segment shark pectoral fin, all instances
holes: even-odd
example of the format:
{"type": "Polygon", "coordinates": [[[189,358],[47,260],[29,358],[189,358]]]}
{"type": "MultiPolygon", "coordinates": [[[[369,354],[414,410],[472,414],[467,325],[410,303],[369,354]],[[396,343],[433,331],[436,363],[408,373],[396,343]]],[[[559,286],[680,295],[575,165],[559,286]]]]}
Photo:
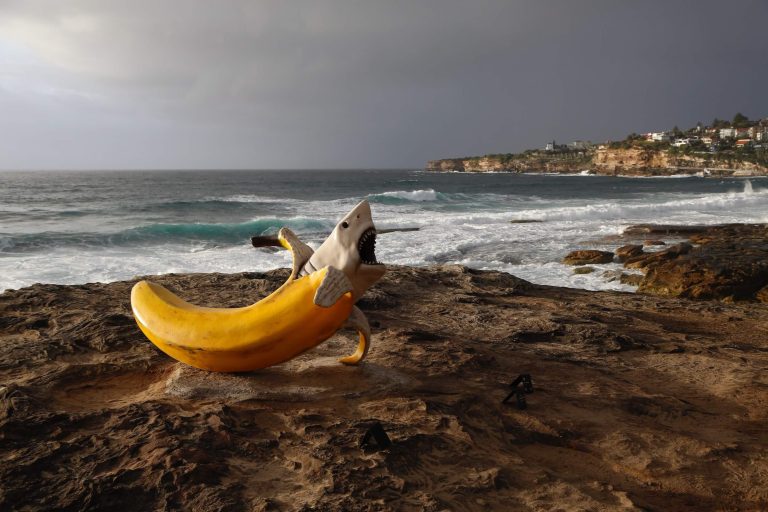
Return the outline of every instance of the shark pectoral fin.
{"type": "Polygon", "coordinates": [[[357,307],[353,306],[352,311],[344,327],[354,328],[359,334],[359,341],[357,349],[354,354],[340,359],[339,362],[349,365],[355,365],[361,362],[366,356],[370,346],[370,342],[371,334],[369,325],[367,319],[361,310],[357,307]]]}
{"type": "Polygon", "coordinates": [[[314,251],[308,245],[303,242],[288,228],[281,228],[278,234],[278,239],[281,245],[292,253],[292,270],[291,279],[295,278],[306,263],[310,259],[314,251]]]}
{"type": "Polygon", "coordinates": [[[314,296],[313,303],[319,306],[327,308],[332,306],[345,294],[351,292],[353,288],[352,284],[344,272],[328,265],[326,274],[324,277],[314,296]]]}

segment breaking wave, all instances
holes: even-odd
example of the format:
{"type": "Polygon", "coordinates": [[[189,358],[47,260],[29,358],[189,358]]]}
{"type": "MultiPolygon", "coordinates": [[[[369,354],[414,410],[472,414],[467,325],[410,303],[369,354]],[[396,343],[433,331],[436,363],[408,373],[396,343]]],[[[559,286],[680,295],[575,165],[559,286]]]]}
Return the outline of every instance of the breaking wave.
{"type": "Polygon", "coordinates": [[[287,227],[298,233],[323,233],[332,230],[334,225],[327,221],[298,217],[290,219],[270,218],[261,218],[242,223],[200,224],[153,224],[129,229],[113,233],[74,233],[48,232],[33,234],[7,235],[0,238],[0,252],[25,252],[63,247],[96,248],[101,247],[138,246],[197,243],[203,242],[219,245],[229,245],[248,244],[251,236],[275,233],[282,227],[287,227]]]}
{"type": "Polygon", "coordinates": [[[390,191],[368,196],[369,201],[376,203],[389,204],[400,204],[410,202],[422,202],[444,200],[448,199],[448,196],[432,189],[425,190],[403,191],[390,191]]]}

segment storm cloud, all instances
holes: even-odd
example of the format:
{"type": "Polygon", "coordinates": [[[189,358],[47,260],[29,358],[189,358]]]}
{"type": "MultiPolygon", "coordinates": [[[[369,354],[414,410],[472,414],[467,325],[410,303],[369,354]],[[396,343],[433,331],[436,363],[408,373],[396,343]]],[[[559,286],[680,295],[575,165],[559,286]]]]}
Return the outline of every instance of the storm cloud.
{"type": "Polygon", "coordinates": [[[631,132],[693,125],[740,111],[752,117],[767,116],[768,46],[765,35],[768,5],[765,1],[661,1],[627,2],[586,0],[470,1],[147,1],[0,1],[0,169],[234,168],[281,168],[422,167],[427,159],[511,151],[541,146],[548,140],[620,138],[631,132]]]}

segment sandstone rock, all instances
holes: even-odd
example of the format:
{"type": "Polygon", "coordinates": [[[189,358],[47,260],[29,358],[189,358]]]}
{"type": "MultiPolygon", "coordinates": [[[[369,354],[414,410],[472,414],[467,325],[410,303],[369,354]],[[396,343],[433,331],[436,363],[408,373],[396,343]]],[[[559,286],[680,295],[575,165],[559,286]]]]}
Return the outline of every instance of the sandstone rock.
{"type": "Polygon", "coordinates": [[[607,282],[613,282],[619,280],[624,273],[620,270],[614,269],[612,270],[608,270],[604,271],[601,275],[607,282]]]}
{"type": "Polygon", "coordinates": [[[665,295],[670,295],[696,299],[739,300],[765,300],[768,284],[768,228],[764,225],[731,225],[712,227],[690,238],[702,244],[694,249],[688,244],[679,244],[640,261],[625,263],[627,267],[647,268],[647,272],[637,291],[665,295]]]}
{"type": "Polygon", "coordinates": [[[608,263],[612,262],[614,256],[612,252],[595,250],[577,250],[570,253],[564,258],[563,263],[571,265],[576,265],[595,264],[608,263]]]}
{"type": "MultiPolygon", "coordinates": [[[[40,285],[0,294],[0,510],[108,510],[123,502],[138,510],[472,510],[545,509],[616,510],[618,489],[632,487],[632,499],[648,510],[689,510],[694,499],[701,510],[763,510],[768,497],[764,436],[755,434],[768,420],[765,401],[765,304],[705,304],[632,294],[533,285],[506,273],[474,270],[454,265],[419,268],[393,266],[374,287],[379,297],[363,309],[374,329],[372,348],[364,365],[348,367],[336,361],[358,343],[354,333],[343,332],[300,357],[278,366],[242,374],[214,374],[182,366],[155,348],[129,320],[131,282],[97,283],[76,286],[40,285]],[[531,414],[500,403],[517,373],[531,371],[536,391],[528,397],[531,414]],[[391,436],[392,449],[374,454],[359,449],[360,440],[374,418],[391,436]],[[667,468],[686,468],[689,479],[667,468]]],[[[196,304],[234,308],[268,295],[288,278],[289,269],[261,273],[151,276],[196,304]]]]}
{"type": "Polygon", "coordinates": [[[768,285],[767,285],[762,288],[756,292],[755,297],[755,299],[759,301],[759,302],[768,303],[768,285]]]}
{"type": "Polygon", "coordinates": [[[639,286],[643,280],[644,276],[640,274],[634,274],[622,273],[619,280],[622,284],[633,286],[639,286]]]}
{"type": "Polygon", "coordinates": [[[712,156],[676,155],[664,150],[655,150],[643,147],[631,148],[600,148],[586,150],[575,155],[563,155],[540,151],[528,152],[515,155],[490,155],[429,161],[426,166],[427,171],[478,172],[552,172],[569,173],[584,172],[601,175],[615,175],[619,174],[651,176],[685,173],[692,174],[707,168],[717,167],[721,170],[711,169],[711,175],[716,176],[732,175],[728,169],[738,170],[733,175],[751,176],[768,174],[768,167],[738,159],[731,161],[714,160],[712,156]]]}
{"type": "Polygon", "coordinates": [[[626,260],[627,258],[637,256],[643,253],[643,246],[631,244],[620,247],[616,249],[615,253],[619,261],[622,262],[626,260]]]}
{"type": "MultiPolygon", "coordinates": [[[[692,174],[703,169],[712,167],[736,169],[744,171],[752,171],[749,175],[768,171],[765,166],[749,162],[736,160],[730,162],[694,155],[676,155],[666,151],[642,147],[622,148],[607,148],[597,148],[592,158],[592,166],[598,174],[651,175],[664,175],[684,173],[692,174]]],[[[712,174],[718,174],[717,170],[712,174]]]]}
{"type": "Polygon", "coordinates": [[[657,264],[661,262],[676,258],[689,252],[692,248],[691,244],[684,242],[682,243],[676,244],[662,251],[651,253],[645,253],[632,257],[626,259],[623,265],[627,268],[645,268],[651,265],[657,264]]]}
{"type": "Polygon", "coordinates": [[[574,268],[573,274],[588,274],[594,272],[595,268],[594,267],[586,266],[579,266],[581,267],[574,268]]]}
{"type": "Polygon", "coordinates": [[[694,225],[675,225],[653,224],[641,224],[628,227],[623,231],[624,235],[633,235],[648,234],[667,235],[686,236],[694,234],[702,233],[711,228],[710,226],[694,225]]]}
{"type": "Polygon", "coordinates": [[[661,240],[644,240],[643,243],[644,246],[659,246],[666,245],[666,242],[665,242],[661,240]]]}

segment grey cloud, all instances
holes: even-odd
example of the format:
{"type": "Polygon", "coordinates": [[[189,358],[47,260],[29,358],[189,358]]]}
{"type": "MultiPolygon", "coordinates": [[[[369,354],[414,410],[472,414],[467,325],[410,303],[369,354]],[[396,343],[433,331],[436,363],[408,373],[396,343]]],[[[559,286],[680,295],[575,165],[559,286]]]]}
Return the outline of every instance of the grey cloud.
{"type": "Polygon", "coordinates": [[[647,130],[731,115],[737,110],[765,116],[764,89],[768,66],[762,32],[768,6],[760,1],[714,2],[671,1],[625,2],[599,1],[380,1],[228,2],[150,1],[112,2],[94,1],[0,3],[0,52],[15,55],[0,72],[0,168],[242,167],[247,168],[346,167],[420,167],[429,158],[518,150],[556,139],[620,137],[630,131],[647,130]]]}

